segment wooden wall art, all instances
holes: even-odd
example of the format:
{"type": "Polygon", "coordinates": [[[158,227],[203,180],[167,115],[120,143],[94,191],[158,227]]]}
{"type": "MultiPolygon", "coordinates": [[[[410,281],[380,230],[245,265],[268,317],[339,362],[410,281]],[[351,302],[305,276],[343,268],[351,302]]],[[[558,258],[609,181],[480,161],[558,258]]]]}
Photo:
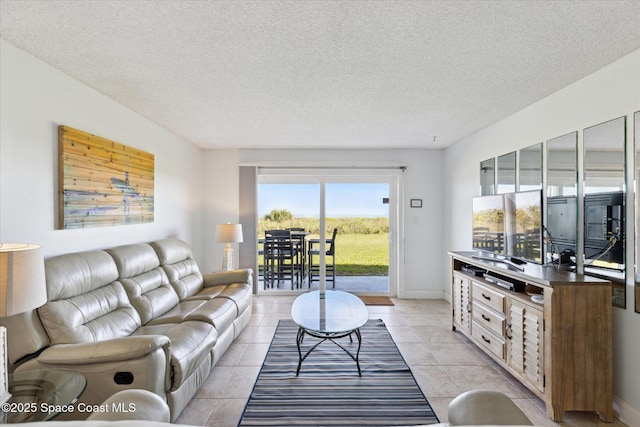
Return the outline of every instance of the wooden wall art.
{"type": "Polygon", "coordinates": [[[145,223],[154,222],[154,155],[113,141],[65,126],[59,126],[59,229],[72,229],[145,223]]]}

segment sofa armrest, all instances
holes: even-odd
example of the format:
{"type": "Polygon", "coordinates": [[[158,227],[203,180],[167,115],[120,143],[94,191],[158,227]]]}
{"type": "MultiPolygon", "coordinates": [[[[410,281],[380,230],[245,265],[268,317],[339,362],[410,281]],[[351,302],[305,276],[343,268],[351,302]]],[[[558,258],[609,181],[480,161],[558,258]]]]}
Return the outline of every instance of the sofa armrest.
{"type": "Polygon", "coordinates": [[[171,364],[171,346],[169,337],[157,334],[137,335],[94,343],[70,344],[56,344],[43,351],[38,357],[28,360],[16,368],[16,372],[40,369],[69,369],[82,373],[87,381],[87,386],[81,397],[81,401],[93,405],[99,405],[112,395],[124,389],[144,389],[154,393],[165,399],[167,391],[173,386],[173,374],[171,364]]]}
{"type": "Polygon", "coordinates": [[[37,359],[42,363],[60,365],[79,365],[120,361],[140,358],[161,348],[163,349],[169,361],[170,355],[170,341],[168,337],[161,335],[138,335],[90,343],[72,344],[60,344],[49,347],[40,354],[37,359]]]}
{"type": "Polygon", "coordinates": [[[239,270],[235,270],[220,272],[208,273],[203,276],[204,283],[204,287],[208,287],[222,285],[228,285],[234,283],[250,283],[252,274],[252,269],[241,269],[239,270]]]}

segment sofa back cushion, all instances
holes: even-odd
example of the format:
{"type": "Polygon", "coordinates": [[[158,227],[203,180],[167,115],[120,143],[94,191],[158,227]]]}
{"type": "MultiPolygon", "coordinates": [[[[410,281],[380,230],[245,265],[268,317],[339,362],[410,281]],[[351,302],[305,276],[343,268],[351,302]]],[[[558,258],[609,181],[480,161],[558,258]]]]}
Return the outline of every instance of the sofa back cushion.
{"type": "Polygon", "coordinates": [[[203,288],[203,277],[196,262],[193,258],[192,251],[189,245],[180,239],[172,238],[162,240],[150,243],[157,255],[161,265],[178,296],[181,301],[200,292],[203,288]]]}
{"type": "Polygon", "coordinates": [[[177,305],[179,301],[178,296],[170,284],[166,274],[160,266],[159,258],[153,248],[147,244],[130,244],[106,250],[112,257],[117,267],[119,278],[132,304],[135,308],[144,324],[155,318],[164,314],[177,305]]]}
{"type": "Polygon", "coordinates": [[[89,251],[57,256],[45,260],[45,268],[48,302],[38,309],[38,313],[52,344],[64,344],[93,342],[128,336],[141,326],[140,317],[131,304],[122,285],[118,280],[118,270],[112,258],[105,251],[89,251]]]}

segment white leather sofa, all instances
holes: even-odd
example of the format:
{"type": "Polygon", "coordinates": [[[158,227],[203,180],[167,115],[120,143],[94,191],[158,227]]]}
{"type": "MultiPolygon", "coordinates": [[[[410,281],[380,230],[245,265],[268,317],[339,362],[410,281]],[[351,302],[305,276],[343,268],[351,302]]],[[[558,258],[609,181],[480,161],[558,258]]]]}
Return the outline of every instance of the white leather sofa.
{"type": "Polygon", "coordinates": [[[167,239],[150,243],[134,244],[107,249],[67,254],[45,260],[48,302],[34,312],[2,319],[8,330],[9,361],[15,371],[57,368],[81,371],[87,379],[87,387],[80,400],[89,404],[99,404],[117,392],[126,389],[150,390],[168,403],[172,422],[178,417],[225,351],[248,323],[251,315],[251,269],[201,275],[188,244],[178,239],[167,239]]]}

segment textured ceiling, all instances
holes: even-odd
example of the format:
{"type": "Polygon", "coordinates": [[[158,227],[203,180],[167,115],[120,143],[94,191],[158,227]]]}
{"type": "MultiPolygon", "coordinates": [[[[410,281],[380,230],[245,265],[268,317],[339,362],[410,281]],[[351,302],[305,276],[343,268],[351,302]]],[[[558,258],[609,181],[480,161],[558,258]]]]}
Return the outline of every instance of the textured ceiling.
{"type": "Polygon", "coordinates": [[[640,1],[168,1],[0,1],[0,36],[6,40],[162,126],[202,147],[281,148],[405,148],[446,146],[537,101],[640,48],[640,1]]]}

